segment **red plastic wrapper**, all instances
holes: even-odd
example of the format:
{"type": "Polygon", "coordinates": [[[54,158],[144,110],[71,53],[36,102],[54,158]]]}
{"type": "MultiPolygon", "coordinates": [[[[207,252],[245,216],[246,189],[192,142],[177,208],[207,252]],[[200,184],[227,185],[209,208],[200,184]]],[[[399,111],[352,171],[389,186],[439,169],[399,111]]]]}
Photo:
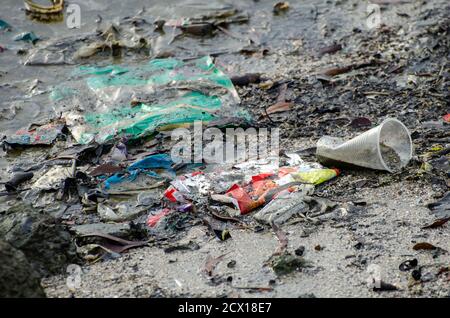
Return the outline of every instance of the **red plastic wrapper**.
{"type": "Polygon", "coordinates": [[[272,179],[275,175],[272,173],[261,173],[261,174],[253,176],[251,182],[247,185],[243,187],[235,183],[226,193],[234,198],[238,203],[239,209],[241,214],[246,214],[250,212],[260,206],[266,203],[264,197],[268,191],[277,187],[276,183],[272,179]],[[256,198],[255,201],[252,197],[256,198]]]}
{"type": "Polygon", "coordinates": [[[165,216],[171,212],[171,210],[167,208],[163,208],[158,214],[149,216],[149,217],[147,220],[147,224],[149,227],[153,227],[165,216]]]}

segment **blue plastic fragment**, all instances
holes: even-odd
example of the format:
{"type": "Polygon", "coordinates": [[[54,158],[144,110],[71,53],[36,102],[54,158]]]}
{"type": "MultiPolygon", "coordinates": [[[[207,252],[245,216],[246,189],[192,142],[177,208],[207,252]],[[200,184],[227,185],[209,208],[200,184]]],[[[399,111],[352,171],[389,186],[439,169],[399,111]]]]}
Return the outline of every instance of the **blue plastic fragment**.
{"type": "Polygon", "coordinates": [[[33,44],[37,42],[40,38],[37,36],[32,32],[25,32],[15,36],[14,39],[16,41],[23,41],[33,43],[33,44]]]}
{"type": "Polygon", "coordinates": [[[9,24],[5,21],[0,19],[0,30],[4,30],[4,29],[8,30],[11,29],[11,25],[9,24]]]}
{"type": "Polygon", "coordinates": [[[127,170],[143,169],[147,169],[160,168],[169,169],[173,163],[170,156],[166,154],[158,154],[154,155],[151,155],[142,159],[141,160],[134,163],[127,168],[127,170]]]}
{"type": "Polygon", "coordinates": [[[117,173],[113,175],[104,181],[104,185],[105,189],[110,189],[111,184],[115,184],[120,183],[124,181],[134,181],[137,177],[140,172],[145,172],[149,176],[160,179],[162,177],[154,171],[146,171],[152,169],[165,169],[173,176],[175,176],[175,171],[171,167],[173,162],[168,154],[157,154],[148,156],[130,165],[126,170],[130,174],[117,173]]]}

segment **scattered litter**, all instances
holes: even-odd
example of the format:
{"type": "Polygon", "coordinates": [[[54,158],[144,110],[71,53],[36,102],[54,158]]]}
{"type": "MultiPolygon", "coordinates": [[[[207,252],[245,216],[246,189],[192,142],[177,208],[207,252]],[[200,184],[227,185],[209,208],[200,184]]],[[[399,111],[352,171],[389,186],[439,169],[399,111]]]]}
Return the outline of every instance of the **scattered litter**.
{"type": "Polygon", "coordinates": [[[34,174],[31,172],[19,172],[15,174],[14,174],[10,180],[5,183],[5,189],[9,192],[16,192],[19,185],[33,178],[34,174]]]}
{"type": "Polygon", "coordinates": [[[58,138],[58,136],[62,135],[65,125],[61,123],[51,123],[44,125],[35,127],[33,126],[28,129],[20,129],[15,133],[11,135],[7,136],[6,140],[3,141],[4,146],[7,145],[11,147],[18,146],[50,145],[58,138]]]}
{"type": "Polygon", "coordinates": [[[11,25],[9,24],[5,21],[0,19],[0,30],[11,30],[11,25]]]}
{"type": "Polygon", "coordinates": [[[130,140],[145,137],[158,130],[173,129],[199,120],[206,122],[226,116],[231,117],[249,117],[237,107],[240,100],[230,79],[215,66],[209,56],[186,63],[175,59],[156,59],[142,65],[115,65],[103,67],[91,67],[83,66],[74,71],[73,80],[56,87],[52,93],[55,109],[62,114],[73,136],[79,143],[86,144],[94,140],[99,143],[124,136],[130,140]],[[81,112],[72,106],[81,102],[87,107],[81,112]],[[88,105],[96,105],[90,109],[88,105]]]}
{"type": "Polygon", "coordinates": [[[171,157],[167,154],[158,154],[154,155],[151,155],[144,158],[133,163],[125,169],[125,173],[116,173],[104,181],[104,185],[105,189],[110,189],[111,185],[121,183],[125,181],[133,181],[137,178],[140,173],[144,173],[154,178],[161,178],[161,176],[152,170],[157,169],[166,169],[173,177],[174,173],[172,167],[173,163],[171,157]]]}
{"type": "MultiPolygon", "coordinates": [[[[166,7],[155,4],[122,18],[114,12],[92,12],[91,19],[82,19],[82,32],[68,32],[77,15],[65,10],[66,0],[24,0],[26,16],[12,17],[5,6],[5,15],[14,25],[0,19],[1,57],[7,61],[0,73],[2,137],[0,211],[0,236],[22,251],[31,264],[49,278],[71,263],[80,265],[119,258],[129,249],[152,245],[153,249],[108,265],[93,268],[83,280],[83,289],[100,268],[109,271],[122,263],[138,276],[144,273],[140,262],[144,257],[163,258],[160,263],[194,276],[204,273],[210,286],[218,286],[216,296],[244,296],[248,293],[271,292],[286,294],[293,277],[278,277],[299,271],[323,284],[324,262],[332,261],[347,274],[364,270],[394,231],[403,241],[408,231],[395,232],[395,226],[409,229],[418,223],[398,219],[392,214],[378,214],[388,200],[399,200],[394,209],[401,214],[412,211],[430,196],[438,200],[427,205],[431,216],[414,237],[412,254],[398,254],[398,286],[409,286],[395,296],[446,295],[445,285],[449,280],[446,250],[418,239],[444,244],[449,217],[449,128],[447,50],[445,10],[433,2],[410,7],[407,15],[388,5],[405,1],[371,0],[383,6],[383,14],[410,21],[408,29],[393,20],[371,32],[360,28],[360,19],[341,13],[350,5],[344,1],[333,3],[333,10],[324,10],[320,4],[303,4],[248,2],[249,13],[225,3],[183,3],[175,7],[171,19],[166,19],[166,7]],[[258,142],[247,141],[250,148],[260,148],[260,132],[279,128],[281,153],[265,158],[244,158],[243,162],[213,164],[205,160],[191,164],[175,160],[172,152],[178,144],[174,132],[175,128],[194,150],[207,146],[206,130],[220,132],[228,138],[228,128],[257,129],[258,142]],[[189,258],[206,256],[199,272],[192,268],[189,258]],[[325,237],[330,231],[343,241],[328,247],[325,237]],[[260,261],[266,243],[274,249],[265,263],[260,261]],[[27,18],[33,22],[56,23],[30,30],[27,18]],[[48,271],[40,262],[57,262],[57,270],[48,271]],[[314,264],[304,259],[307,242],[314,264]],[[391,172],[349,170],[353,166],[391,172]],[[231,250],[234,260],[226,260],[224,253],[231,250]],[[52,32],[68,21],[67,28],[52,32]],[[27,70],[35,75],[25,80],[27,70]],[[352,235],[342,237],[342,228],[352,235]]],[[[132,289],[132,294],[149,296],[192,295],[192,282],[180,278],[172,280],[175,293],[154,286],[132,289]]],[[[400,289],[375,275],[377,282],[369,288],[380,292],[400,289]]],[[[45,292],[59,296],[59,286],[45,292]]],[[[358,292],[357,274],[350,283],[358,292]]],[[[80,290],[69,288],[74,297],[80,297],[80,290]]],[[[311,294],[296,293],[295,297],[316,297],[311,294]]],[[[63,279],[61,283],[61,293],[68,293],[63,279]]],[[[332,294],[346,283],[337,282],[332,294]]]]}
{"type": "MultiPolygon", "coordinates": [[[[148,245],[149,241],[130,241],[113,236],[113,235],[101,233],[91,233],[79,237],[79,240],[85,238],[93,238],[100,239],[100,243],[91,243],[86,246],[90,251],[96,247],[99,247],[104,250],[110,252],[117,254],[120,254],[130,249],[144,246],[148,245]]],[[[79,245],[77,246],[84,247],[79,245]]]]}
{"type": "Polygon", "coordinates": [[[339,138],[326,136],[322,137],[317,143],[317,158],[325,165],[330,164],[341,165],[345,163],[368,168],[394,172],[406,166],[412,157],[412,143],[410,135],[406,127],[400,121],[390,118],[384,121],[378,126],[367,131],[351,140],[346,142],[339,138]]]}
{"type": "Polygon", "coordinates": [[[31,0],[24,0],[26,11],[31,13],[40,14],[54,14],[61,13],[64,8],[64,0],[52,0],[52,5],[50,6],[43,6],[31,0]]]}
{"type": "Polygon", "coordinates": [[[450,113],[448,114],[447,114],[443,116],[443,120],[448,123],[450,123],[450,113]]]}
{"type": "Polygon", "coordinates": [[[171,212],[171,210],[167,208],[163,209],[154,215],[149,216],[148,220],[147,221],[147,225],[150,227],[155,227],[160,220],[165,216],[171,212]]]}
{"type": "Polygon", "coordinates": [[[276,235],[279,242],[279,246],[273,255],[282,255],[285,251],[288,245],[288,240],[286,235],[274,222],[272,225],[272,228],[276,235]]]}
{"type": "Polygon", "coordinates": [[[422,276],[421,270],[420,268],[415,270],[414,270],[411,272],[411,276],[415,281],[419,281],[420,280],[422,276]]]}
{"type": "Polygon", "coordinates": [[[41,39],[32,32],[23,32],[25,33],[21,33],[15,36],[14,39],[16,41],[22,41],[29,42],[33,44],[34,44],[41,39]]]}
{"type": "Polygon", "coordinates": [[[279,14],[288,10],[290,6],[289,3],[290,2],[279,2],[274,5],[273,11],[275,14],[279,14]]]}
{"type": "Polygon", "coordinates": [[[73,171],[72,167],[57,166],[53,166],[43,175],[34,182],[33,187],[34,189],[47,190],[53,190],[61,188],[62,183],[68,178],[73,178],[73,171]]]}

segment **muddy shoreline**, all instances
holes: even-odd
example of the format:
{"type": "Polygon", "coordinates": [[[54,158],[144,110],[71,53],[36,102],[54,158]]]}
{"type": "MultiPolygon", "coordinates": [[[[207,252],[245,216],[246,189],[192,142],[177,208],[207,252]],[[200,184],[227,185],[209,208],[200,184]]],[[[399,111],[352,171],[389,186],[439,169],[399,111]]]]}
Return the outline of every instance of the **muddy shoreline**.
{"type": "MultiPolygon", "coordinates": [[[[336,202],[338,208],[316,220],[303,220],[281,227],[287,238],[286,251],[294,256],[300,248],[303,257],[310,265],[285,275],[277,275],[268,261],[280,245],[279,238],[269,226],[255,232],[257,224],[249,214],[242,219],[248,228],[239,223],[223,222],[232,237],[221,242],[202,221],[205,211],[198,211],[172,236],[90,264],[76,255],[73,226],[99,222],[97,215],[83,211],[80,203],[56,205],[52,194],[40,199],[28,213],[23,202],[33,202],[34,196],[21,198],[9,196],[1,198],[0,231],[2,238],[24,253],[37,275],[41,275],[41,284],[47,297],[450,297],[448,274],[440,270],[450,267],[450,254],[450,243],[448,225],[430,229],[422,229],[441,217],[426,206],[440,199],[448,192],[448,171],[449,124],[441,119],[448,111],[450,75],[449,55],[450,7],[445,1],[432,1],[381,5],[383,26],[367,29],[365,6],[357,1],[325,1],[301,3],[291,1],[289,10],[280,15],[273,16],[271,0],[244,5],[243,10],[255,9],[247,23],[231,24],[229,31],[204,38],[198,36],[182,38],[179,46],[193,46],[192,55],[213,54],[215,64],[230,76],[261,72],[262,81],[237,87],[242,107],[252,114],[256,127],[277,127],[281,129],[281,153],[297,152],[305,161],[316,162],[313,146],[322,135],[350,138],[378,124],[388,117],[398,118],[410,130],[414,146],[414,156],[406,168],[395,174],[365,169],[343,168],[340,176],[316,187],[315,196],[336,202]],[[397,287],[396,291],[375,291],[366,282],[375,266],[381,273],[381,279],[397,287]],[[69,287],[66,269],[69,264],[81,265],[80,285],[74,288],[69,287]],[[415,280],[411,271],[399,271],[400,263],[417,258],[423,279],[415,280]],[[441,248],[432,250],[416,250],[412,247],[423,241],[441,248]],[[167,252],[167,244],[197,246],[192,248],[167,252]],[[205,274],[205,266],[213,258],[221,258],[209,272],[205,274]],[[273,111],[273,105],[281,101],[289,104],[282,111],[273,111]],[[222,53],[210,45],[222,39],[222,53]],[[236,34],[250,40],[236,39],[236,34]]],[[[6,98],[2,103],[2,134],[6,136],[30,120],[25,103],[16,108],[13,117],[10,102],[25,89],[21,85],[9,86],[4,84],[42,76],[38,87],[48,91],[56,81],[63,79],[70,66],[21,66],[13,73],[11,61],[17,64],[19,47],[14,44],[4,56],[0,52],[2,89],[6,98]]],[[[63,139],[50,148],[27,149],[19,152],[3,152],[0,159],[2,182],[11,176],[11,166],[42,161],[66,147],[63,139]]],[[[123,222],[112,232],[127,239],[146,240],[149,235],[133,222],[123,222]]],[[[51,112],[39,94],[29,93],[41,110],[36,118],[46,118],[51,112]]],[[[124,61],[138,63],[150,57],[127,54],[124,61]]],[[[88,63],[109,64],[111,58],[100,55],[88,63]]],[[[176,57],[186,57],[186,51],[178,48],[171,53],[176,57]]],[[[91,14],[82,29],[96,25],[91,14]]]]}

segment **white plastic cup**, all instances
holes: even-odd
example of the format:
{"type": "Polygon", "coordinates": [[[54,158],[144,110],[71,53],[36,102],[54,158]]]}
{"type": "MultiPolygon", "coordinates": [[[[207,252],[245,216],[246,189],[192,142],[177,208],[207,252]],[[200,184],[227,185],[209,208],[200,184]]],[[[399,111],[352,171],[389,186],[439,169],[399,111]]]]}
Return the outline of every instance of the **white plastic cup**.
{"type": "Polygon", "coordinates": [[[317,146],[316,155],[320,162],[325,164],[330,162],[337,163],[344,163],[373,169],[390,171],[392,173],[397,171],[406,166],[412,157],[413,150],[411,137],[409,132],[405,125],[398,120],[393,118],[387,118],[378,126],[371,129],[348,141],[336,137],[324,136],[317,141],[317,146]]]}

